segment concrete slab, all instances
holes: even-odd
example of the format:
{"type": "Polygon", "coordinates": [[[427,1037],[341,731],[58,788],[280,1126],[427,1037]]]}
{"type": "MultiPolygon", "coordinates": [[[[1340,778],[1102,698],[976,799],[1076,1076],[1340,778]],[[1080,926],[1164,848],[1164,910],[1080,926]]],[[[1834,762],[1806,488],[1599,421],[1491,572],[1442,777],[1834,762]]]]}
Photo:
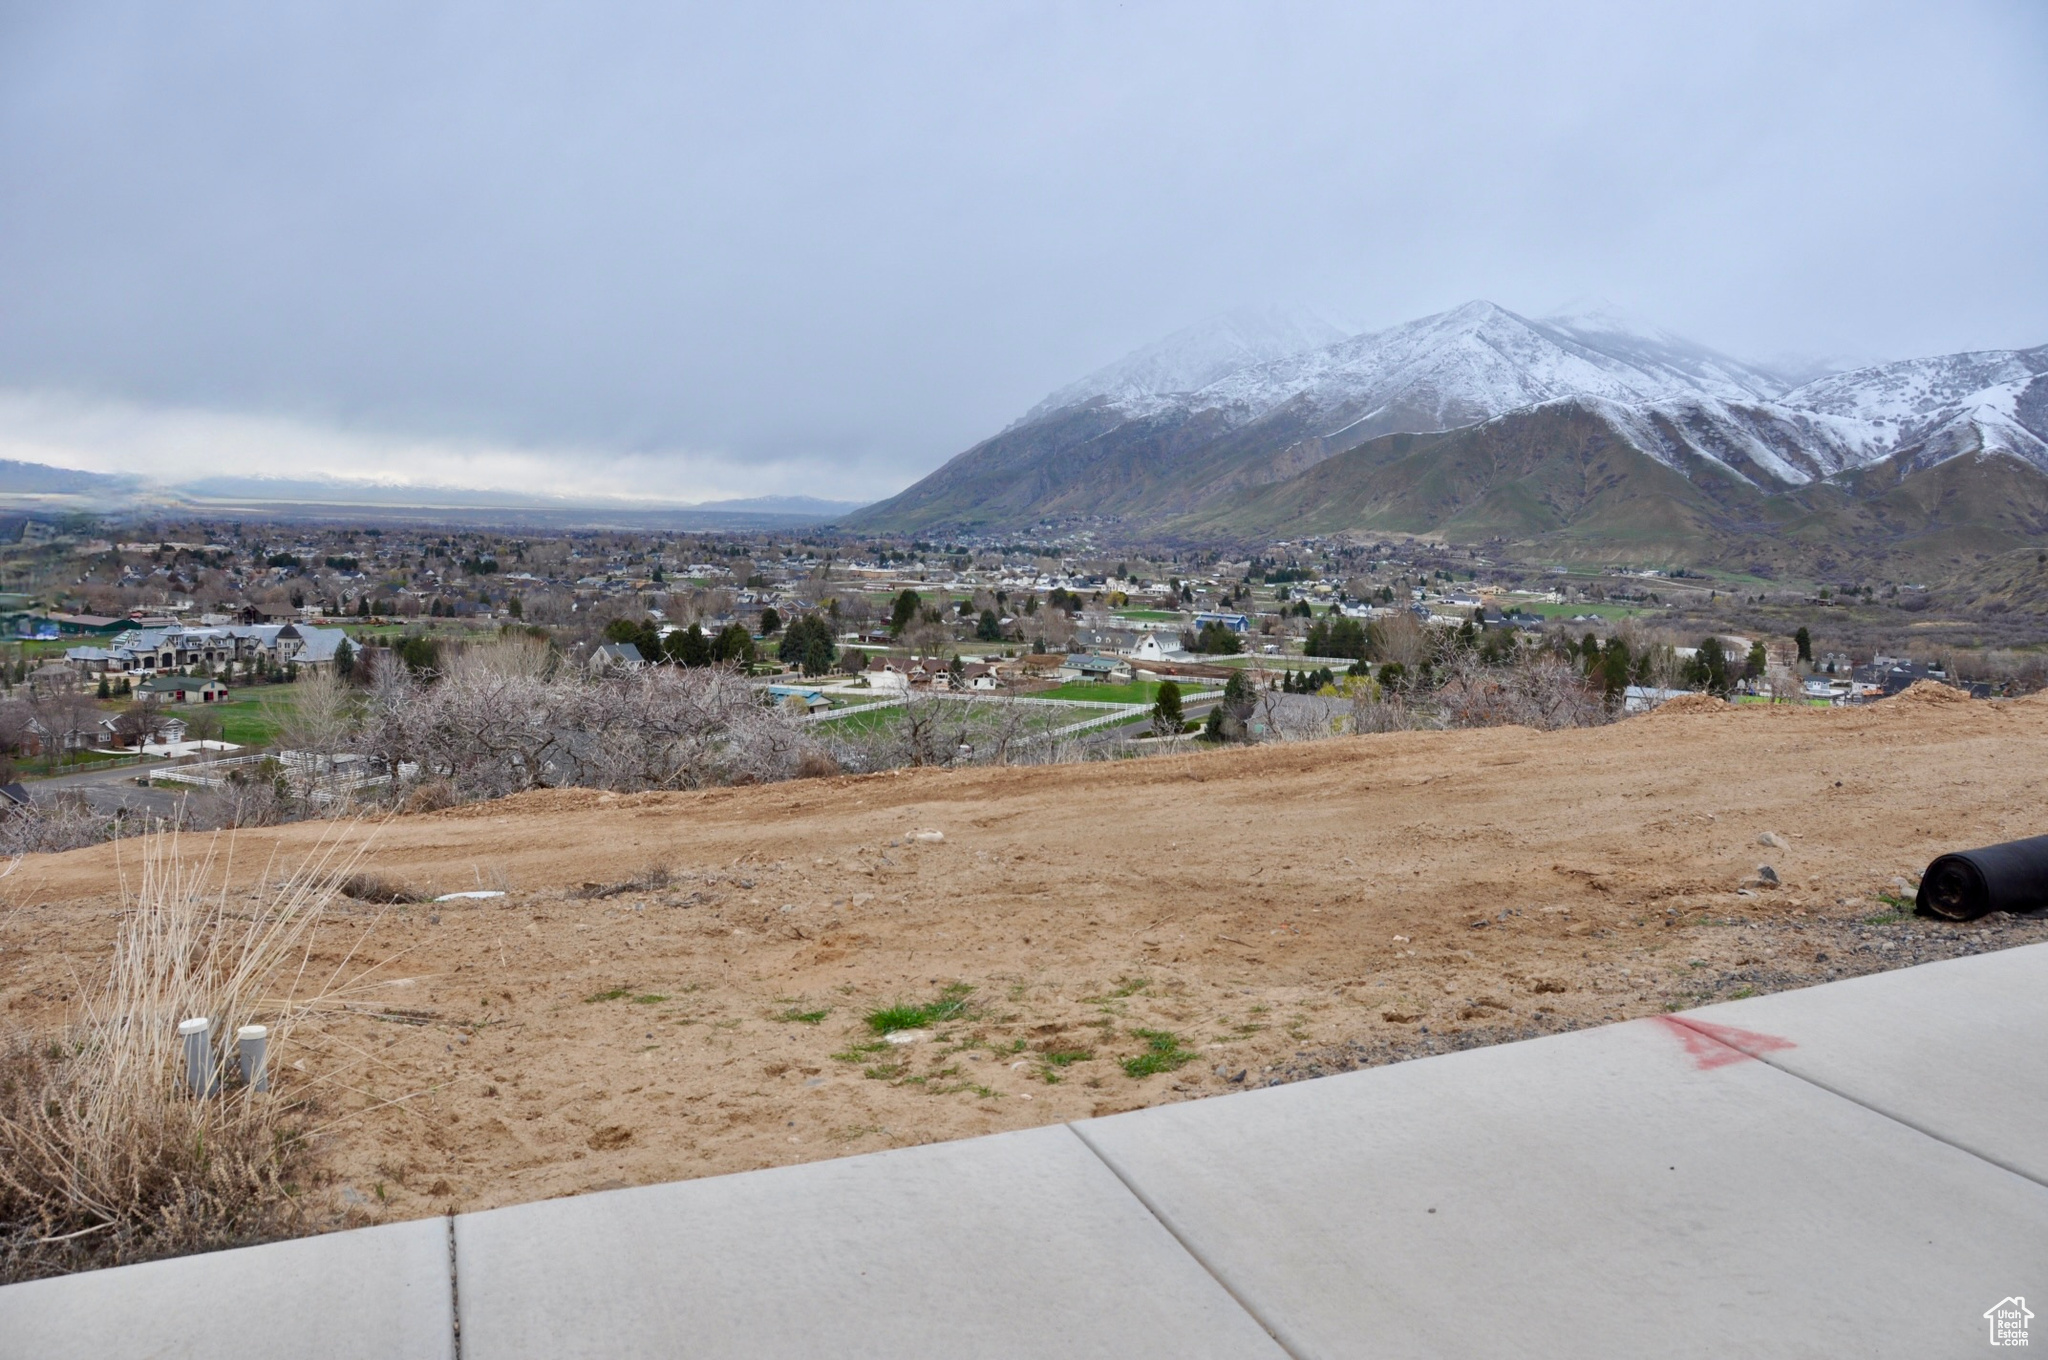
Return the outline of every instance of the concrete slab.
{"type": "Polygon", "coordinates": [[[1281,1351],[1065,1127],[1059,1126],[792,1167],[524,1205],[457,1218],[463,1360],[625,1360],[654,1356],[872,1357],[1281,1357],[1281,1351]]]}
{"type": "Polygon", "coordinates": [[[1686,1015],[1735,1047],[2048,1185],[2048,945],[2034,945],[1841,981],[1813,988],[1702,1008],[1686,1015]]]}
{"type": "Polygon", "coordinates": [[[1666,1020],[1643,1021],[1088,1122],[1075,1128],[1296,1356],[1937,1356],[1967,1354],[1985,1345],[1984,1310],[2011,1294],[2048,1293],[2048,1190],[1666,1020]]]}
{"type": "Polygon", "coordinates": [[[0,1288],[0,1356],[8,1360],[267,1360],[286,1355],[314,1360],[387,1360],[388,1356],[444,1360],[455,1353],[446,1219],[432,1219],[172,1259],[0,1288]]]}

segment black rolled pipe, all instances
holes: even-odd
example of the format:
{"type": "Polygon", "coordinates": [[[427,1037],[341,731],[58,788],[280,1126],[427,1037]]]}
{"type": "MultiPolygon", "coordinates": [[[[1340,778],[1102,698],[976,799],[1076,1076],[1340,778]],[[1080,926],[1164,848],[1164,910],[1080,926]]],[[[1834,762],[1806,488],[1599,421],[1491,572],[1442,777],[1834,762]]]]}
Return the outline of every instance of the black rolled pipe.
{"type": "Polygon", "coordinates": [[[1972,920],[1994,911],[2025,913],[2048,908],[2048,834],[1940,856],[1932,862],[1922,876],[1915,904],[1921,911],[1950,920],[1972,920]]]}

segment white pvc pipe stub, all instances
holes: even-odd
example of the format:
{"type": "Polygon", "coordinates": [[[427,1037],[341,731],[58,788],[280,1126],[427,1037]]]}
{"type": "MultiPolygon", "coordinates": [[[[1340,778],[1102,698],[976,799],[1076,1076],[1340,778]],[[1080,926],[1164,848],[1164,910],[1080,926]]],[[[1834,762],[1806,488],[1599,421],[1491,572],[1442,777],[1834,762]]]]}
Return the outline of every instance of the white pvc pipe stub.
{"type": "Polygon", "coordinates": [[[190,1092],[196,1096],[210,1094],[213,1087],[213,1069],[210,1036],[210,1020],[205,1017],[196,1017],[182,1021],[177,1028],[183,1044],[186,1083],[190,1092]]]}
{"type": "Polygon", "coordinates": [[[237,1032],[238,1055],[241,1074],[246,1087],[258,1092],[266,1092],[268,1088],[267,1069],[265,1063],[267,1044],[267,1026],[251,1024],[240,1027],[237,1032]]]}

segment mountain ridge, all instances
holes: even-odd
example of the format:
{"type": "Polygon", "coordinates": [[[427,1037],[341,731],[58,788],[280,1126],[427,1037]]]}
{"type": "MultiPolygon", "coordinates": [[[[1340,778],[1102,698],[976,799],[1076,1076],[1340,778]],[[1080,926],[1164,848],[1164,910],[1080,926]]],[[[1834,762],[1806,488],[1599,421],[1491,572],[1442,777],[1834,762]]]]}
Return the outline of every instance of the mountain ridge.
{"type": "MultiPolygon", "coordinates": [[[[1765,369],[1595,309],[1533,322],[1488,302],[1473,302],[1414,321],[1245,365],[1190,392],[1098,393],[1048,410],[1057,394],[898,495],[841,520],[842,527],[866,531],[1011,530],[1052,520],[1112,521],[1128,531],[1184,534],[1273,533],[1310,522],[1329,532],[1407,524],[1415,531],[1467,536],[1510,526],[1539,542],[1558,537],[1649,543],[1648,523],[1664,523],[1673,560],[1701,560],[1741,550],[1721,540],[1771,537],[1776,525],[1828,521],[1882,538],[1922,535],[1913,513],[1850,513],[1847,502],[1894,495],[1898,486],[1961,457],[1967,465],[1940,481],[1954,500],[1958,477],[2010,481],[1990,460],[2005,458],[2048,484],[2048,346],[1928,356],[1827,375],[1796,386],[1765,369]],[[1326,462],[1390,436],[1471,434],[1464,444],[1430,442],[1434,457],[1462,457],[1503,437],[1485,426],[1526,414],[1516,431],[1547,431],[1547,455],[1561,468],[1583,454],[1591,420],[1603,444],[1624,447],[1690,488],[1615,455],[1617,475],[1647,487],[1642,496],[1587,502],[1566,513],[1554,499],[1536,498],[1548,511],[1510,512],[1517,497],[1533,494],[1524,471],[1432,518],[1437,473],[1409,465],[1410,497],[1400,508],[1383,502],[1390,474],[1374,463],[1373,486],[1339,494],[1335,471],[1364,476],[1359,458],[1319,473],[1326,462]],[[1315,501],[1314,489],[1357,512],[1348,525],[1315,501]],[[1287,516],[1262,518],[1258,508],[1286,505],[1287,516]]],[[[2003,542],[2013,527],[1994,504],[1964,494],[2003,542]]]]}

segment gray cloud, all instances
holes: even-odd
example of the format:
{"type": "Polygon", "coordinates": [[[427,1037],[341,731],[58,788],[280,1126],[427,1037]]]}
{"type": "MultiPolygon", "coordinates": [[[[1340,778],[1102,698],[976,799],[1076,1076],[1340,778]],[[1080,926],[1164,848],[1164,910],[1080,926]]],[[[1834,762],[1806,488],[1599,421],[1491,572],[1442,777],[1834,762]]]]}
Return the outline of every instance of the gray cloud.
{"type": "Polygon", "coordinates": [[[887,493],[1123,349],[1239,303],[1305,303],[1358,326],[1388,324],[1480,296],[1529,313],[1590,293],[1736,354],[1881,357],[2048,340],[2048,158],[2048,19],[2037,5],[1196,6],[1167,5],[777,6],[15,6],[0,11],[0,335],[0,411],[118,403],[124,420],[191,422],[198,411],[273,434],[280,457],[349,462],[349,447],[513,450],[470,467],[672,467],[662,491],[887,493]]]}

